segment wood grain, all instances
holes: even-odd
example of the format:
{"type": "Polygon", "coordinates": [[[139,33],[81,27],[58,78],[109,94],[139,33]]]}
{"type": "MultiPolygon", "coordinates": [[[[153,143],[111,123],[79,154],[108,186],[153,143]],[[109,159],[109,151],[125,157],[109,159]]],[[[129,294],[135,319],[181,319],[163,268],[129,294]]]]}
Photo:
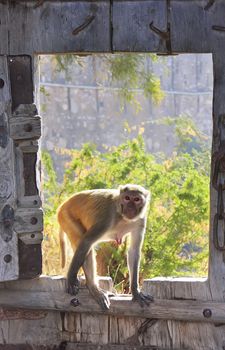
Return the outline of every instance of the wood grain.
{"type": "MultiPolygon", "coordinates": [[[[0,335],[0,344],[3,340],[10,344],[23,344],[25,333],[27,342],[32,345],[43,344],[47,346],[60,345],[60,341],[66,341],[72,350],[73,346],[90,347],[97,346],[104,349],[104,344],[111,349],[118,347],[123,349],[138,349],[145,348],[161,349],[216,350],[221,349],[225,343],[224,322],[217,322],[220,311],[224,319],[224,304],[205,301],[158,299],[148,308],[143,309],[134,303],[126,296],[112,299],[112,309],[106,313],[101,311],[89,295],[87,289],[82,289],[78,297],[83,304],[78,308],[70,308],[71,296],[65,293],[66,284],[65,279],[58,277],[42,277],[35,280],[5,282],[3,292],[0,296],[0,300],[7,305],[3,309],[16,310],[16,302],[22,309],[27,310],[27,304],[30,310],[37,310],[47,312],[47,316],[43,319],[32,321],[11,320],[6,323],[0,320],[0,327],[2,331],[0,335]],[[212,313],[211,320],[188,321],[183,318],[201,318],[205,307],[211,308],[212,313]],[[163,318],[175,318],[169,320],[163,318]],[[44,310],[47,306],[48,310],[44,310]]],[[[167,295],[174,296],[173,288],[180,283],[179,288],[188,290],[184,283],[194,284],[196,282],[177,278],[174,282],[154,279],[145,283],[152,284],[156,291],[160,282],[162,286],[161,291],[163,295],[163,288],[167,289],[167,295]]],[[[197,283],[204,285],[205,281],[199,279],[197,283]]]]}
{"type": "MultiPolygon", "coordinates": [[[[8,125],[10,113],[10,100],[9,79],[8,72],[7,57],[0,56],[0,77],[4,82],[4,86],[0,90],[0,115],[2,115],[4,119],[6,127],[3,131],[7,136],[7,142],[2,144],[0,147],[0,214],[6,205],[7,205],[15,209],[16,193],[14,173],[14,150],[13,143],[8,134],[8,125]]],[[[0,226],[0,281],[11,280],[17,279],[19,274],[18,267],[18,239],[16,234],[12,232],[11,239],[7,243],[4,239],[5,226],[1,219],[0,226]]]]}
{"type": "Polygon", "coordinates": [[[35,116],[37,117],[26,118],[28,117],[23,117],[11,118],[10,121],[10,137],[15,140],[35,139],[39,139],[41,135],[41,121],[39,116],[35,116]]]}
{"type": "Polygon", "coordinates": [[[170,15],[171,23],[171,44],[173,52],[190,53],[200,53],[219,52],[225,48],[225,40],[224,42],[225,35],[224,31],[216,30],[212,29],[215,27],[224,27],[225,2],[222,0],[216,0],[213,5],[207,11],[206,6],[209,1],[193,0],[186,1],[184,0],[171,0],[171,7],[170,15]]]}
{"type": "MultiPolygon", "coordinates": [[[[224,53],[222,52],[219,54],[214,54],[213,57],[214,82],[213,97],[213,134],[212,157],[212,175],[214,170],[215,152],[219,150],[221,142],[225,139],[223,117],[225,114],[225,64],[224,53]]],[[[211,175],[210,198],[211,196],[210,205],[210,229],[209,252],[209,285],[213,300],[225,301],[225,282],[224,278],[225,274],[225,267],[224,252],[217,250],[213,242],[213,223],[214,217],[217,211],[217,206],[218,192],[212,187],[212,177],[211,175]]],[[[224,236],[224,227],[220,225],[218,235],[220,239],[224,236]]],[[[223,179],[222,174],[220,174],[222,180],[223,179]]]]}
{"type": "Polygon", "coordinates": [[[163,40],[155,33],[150,28],[150,23],[153,22],[156,27],[163,31],[167,31],[167,8],[165,0],[154,1],[154,0],[131,1],[115,0],[113,4],[112,18],[113,34],[112,40],[113,44],[113,51],[142,52],[150,51],[153,52],[166,52],[166,48],[165,41],[163,40]]]}
{"type": "Polygon", "coordinates": [[[186,300],[169,300],[157,299],[148,307],[143,308],[132,301],[130,296],[120,296],[110,298],[111,304],[109,311],[103,311],[93,300],[86,291],[80,291],[77,297],[79,299],[80,305],[74,308],[69,302],[74,298],[64,292],[23,291],[5,290],[0,289],[0,303],[1,307],[10,308],[19,308],[39,310],[50,310],[79,313],[113,315],[119,317],[132,317],[156,319],[206,322],[219,323],[225,323],[225,307],[224,303],[186,300]],[[211,310],[211,315],[209,316],[210,312],[204,312],[204,310],[211,310]],[[208,317],[204,316],[205,313],[208,317]]]}
{"type": "Polygon", "coordinates": [[[0,33],[4,36],[4,28],[9,31],[9,40],[4,40],[0,47],[0,54],[22,55],[27,54],[33,55],[33,53],[56,53],[93,51],[98,52],[106,52],[110,50],[110,3],[108,0],[102,1],[93,1],[44,1],[42,5],[34,8],[36,1],[27,2],[25,1],[21,2],[17,1],[12,3],[8,2],[0,7],[8,14],[4,19],[5,25],[0,33]],[[88,20],[92,15],[93,19],[89,24],[88,20]],[[17,40],[20,36],[23,40],[17,40]]]}
{"type": "Polygon", "coordinates": [[[218,52],[225,46],[224,37],[224,32],[214,28],[224,27],[224,18],[225,4],[223,0],[216,0],[213,6],[206,10],[207,0],[171,0],[169,8],[167,0],[117,0],[111,1],[107,0],[85,1],[45,1],[39,6],[35,7],[36,0],[31,1],[20,1],[0,3],[0,9],[2,14],[2,20],[0,28],[0,54],[9,54],[13,55],[41,53],[46,54],[50,53],[91,52],[131,52],[150,52],[166,53],[167,51],[164,39],[149,29],[150,23],[163,32],[167,31],[170,25],[171,43],[172,51],[183,53],[199,53],[218,52]],[[18,36],[24,39],[18,41],[18,36]]]}
{"type": "Polygon", "coordinates": [[[16,211],[16,214],[14,228],[15,231],[20,234],[28,232],[42,232],[43,228],[43,210],[39,209],[28,208],[24,209],[21,208],[16,211]]]}

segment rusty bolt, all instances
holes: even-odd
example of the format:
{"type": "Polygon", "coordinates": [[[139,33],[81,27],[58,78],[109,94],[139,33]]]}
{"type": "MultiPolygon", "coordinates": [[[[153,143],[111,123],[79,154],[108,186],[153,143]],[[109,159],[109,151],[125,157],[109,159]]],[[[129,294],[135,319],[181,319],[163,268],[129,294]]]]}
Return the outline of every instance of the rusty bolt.
{"type": "Polygon", "coordinates": [[[4,261],[7,263],[11,262],[12,258],[13,257],[9,254],[8,254],[4,256],[4,261]]]}
{"type": "Polygon", "coordinates": [[[212,311],[209,309],[204,309],[203,312],[203,316],[206,318],[211,318],[212,314],[212,311]]]}
{"type": "Polygon", "coordinates": [[[24,131],[27,132],[31,132],[33,128],[31,124],[29,123],[28,123],[24,125],[24,131]]]}
{"type": "Polygon", "coordinates": [[[74,307],[76,307],[80,305],[80,303],[78,299],[77,298],[73,298],[70,302],[70,304],[74,307]]]}
{"type": "Polygon", "coordinates": [[[33,225],[37,224],[38,220],[36,217],[32,217],[30,221],[31,224],[33,225]]]}

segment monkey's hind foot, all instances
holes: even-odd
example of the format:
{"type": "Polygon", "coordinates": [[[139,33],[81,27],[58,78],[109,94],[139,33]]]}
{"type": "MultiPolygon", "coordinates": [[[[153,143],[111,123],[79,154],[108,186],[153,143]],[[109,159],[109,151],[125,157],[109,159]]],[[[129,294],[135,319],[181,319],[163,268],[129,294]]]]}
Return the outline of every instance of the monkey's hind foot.
{"type": "Polygon", "coordinates": [[[67,290],[69,294],[73,295],[77,295],[79,291],[80,285],[80,283],[78,279],[76,278],[71,278],[73,279],[68,279],[68,285],[67,290]]]}
{"type": "Polygon", "coordinates": [[[98,289],[99,290],[105,294],[110,298],[111,297],[115,297],[116,296],[116,292],[109,291],[101,288],[99,286],[98,289]]]}
{"type": "Polygon", "coordinates": [[[92,295],[95,300],[100,306],[104,311],[109,310],[110,306],[110,301],[108,296],[107,293],[106,293],[99,289],[95,286],[91,287],[88,287],[89,290],[91,295],[92,295]]]}
{"type": "Polygon", "coordinates": [[[146,306],[145,305],[149,306],[151,302],[153,302],[154,299],[153,296],[149,295],[146,295],[141,292],[136,292],[138,293],[133,294],[133,298],[132,299],[133,301],[137,301],[140,305],[142,307],[146,306]]]}

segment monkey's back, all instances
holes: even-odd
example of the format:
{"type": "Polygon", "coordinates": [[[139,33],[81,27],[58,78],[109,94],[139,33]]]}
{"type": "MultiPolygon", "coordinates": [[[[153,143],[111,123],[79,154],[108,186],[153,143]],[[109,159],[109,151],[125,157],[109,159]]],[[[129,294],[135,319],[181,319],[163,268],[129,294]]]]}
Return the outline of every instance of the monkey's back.
{"type": "Polygon", "coordinates": [[[58,209],[58,220],[60,224],[63,219],[64,215],[68,215],[75,220],[80,222],[87,231],[96,221],[97,216],[99,221],[110,220],[110,214],[112,211],[112,206],[115,206],[115,202],[114,199],[119,196],[119,191],[115,189],[107,190],[89,190],[80,192],[75,194],[65,201],[58,209]],[[101,213],[101,218],[99,218],[99,213],[101,213]]]}

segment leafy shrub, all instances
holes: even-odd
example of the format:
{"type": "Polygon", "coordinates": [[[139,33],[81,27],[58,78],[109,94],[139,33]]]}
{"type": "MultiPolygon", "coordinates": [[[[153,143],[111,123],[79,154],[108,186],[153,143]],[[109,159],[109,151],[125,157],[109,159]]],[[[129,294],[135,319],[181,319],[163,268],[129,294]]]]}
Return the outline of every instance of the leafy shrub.
{"type": "MultiPolygon", "coordinates": [[[[93,144],[85,144],[81,150],[65,150],[60,152],[70,156],[70,162],[66,165],[63,183],[58,183],[50,155],[46,152],[42,152],[42,161],[44,165],[44,187],[45,199],[44,203],[45,223],[45,237],[43,245],[44,255],[44,271],[48,274],[60,273],[58,242],[58,230],[55,213],[59,204],[74,193],[87,189],[106,188],[117,188],[120,184],[131,183],[139,184],[150,190],[152,195],[148,218],[146,234],[144,242],[140,274],[142,278],[151,278],[157,276],[202,276],[207,274],[208,238],[209,204],[209,152],[202,149],[193,150],[192,155],[186,153],[182,143],[182,152],[177,151],[168,159],[164,159],[162,154],[160,160],[145,151],[145,145],[142,137],[139,136],[133,140],[129,140],[117,147],[111,147],[104,153],[100,153],[93,144]]],[[[126,263],[126,251],[128,243],[126,242],[122,246],[116,247],[114,243],[101,244],[96,248],[99,262],[99,273],[111,275],[119,289],[125,291],[127,290],[128,274],[126,263]]]]}

